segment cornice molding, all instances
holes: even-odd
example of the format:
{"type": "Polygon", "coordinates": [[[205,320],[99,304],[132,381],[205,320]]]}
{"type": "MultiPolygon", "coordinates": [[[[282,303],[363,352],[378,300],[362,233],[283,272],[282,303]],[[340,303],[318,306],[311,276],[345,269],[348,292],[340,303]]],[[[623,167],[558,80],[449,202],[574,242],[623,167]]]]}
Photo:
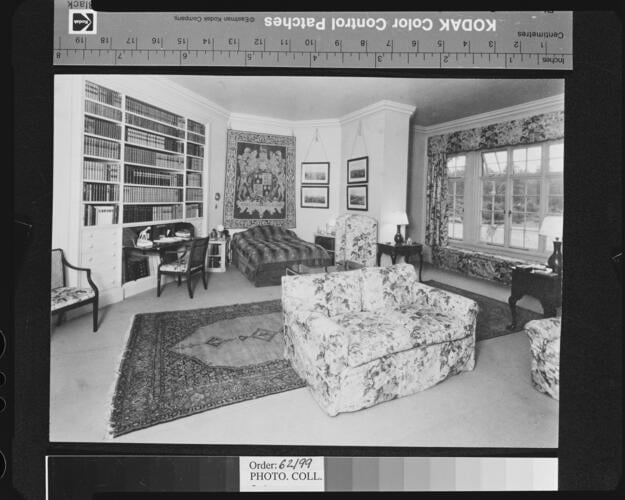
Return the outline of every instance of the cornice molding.
{"type": "Polygon", "coordinates": [[[442,123],[430,126],[422,126],[414,125],[410,127],[412,131],[425,134],[429,136],[443,134],[456,131],[469,129],[503,121],[507,121],[543,113],[564,110],[564,93],[559,95],[532,101],[518,105],[502,108],[484,113],[442,123]]]}
{"type": "Polygon", "coordinates": [[[389,100],[382,100],[345,115],[339,119],[340,125],[342,126],[348,123],[378,112],[385,111],[393,111],[406,114],[410,116],[416,111],[416,106],[404,104],[389,100]]]}

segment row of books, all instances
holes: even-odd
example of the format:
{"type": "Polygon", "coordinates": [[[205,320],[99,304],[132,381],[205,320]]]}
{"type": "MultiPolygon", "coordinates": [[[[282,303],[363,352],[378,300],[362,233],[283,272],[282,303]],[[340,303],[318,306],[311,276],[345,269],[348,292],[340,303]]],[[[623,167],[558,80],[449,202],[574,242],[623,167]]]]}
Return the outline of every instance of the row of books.
{"type": "Polygon", "coordinates": [[[178,169],[183,170],[184,168],[184,158],[180,156],[170,155],[166,153],[160,153],[155,151],[138,148],[127,145],[125,147],[125,161],[132,163],[137,163],[146,165],[150,165],[158,167],[178,169]]]}
{"type": "Polygon", "coordinates": [[[115,205],[85,205],[84,216],[84,225],[89,226],[100,225],[117,224],[118,220],[118,207],[115,205]]]}
{"type": "Polygon", "coordinates": [[[203,193],[202,189],[196,189],[190,188],[192,189],[187,189],[186,196],[187,201],[202,201],[203,199],[203,193]]]}
{"type": "Polygon", "coordinates": [[[187,173],[187,186],[198,187],[202,187],[202,178],[201,174],[195,173],[187,173]]]}
{"type": "Polygon", "coordinates": [[[87,116],[85,116],[85,133],[88,133],[102,136],[117,140],[121,139],[121,125],[103,120],[101,120],[87,116]]]}
{"type": "Polygon", "coordinates": [[[121,95],[120,93],[96,84],[92,82],[86,81],[85,90],[85,94],[87,98],[102,102],[115,107],[121,108],[121,95]]]}
{"type": "Polygon", "coordinates": [[[203,170],[203,162],[201,158],[189,157],[187,157],[187,169],[192,170],[199,170],[199,171],[203,170]]]}
{"type": "Polygon", "coordinates": [[[202,124],[189,119],[188,121],[187,119],[187,127],[190,132],[204,136],[205,134],[205,126],[202,124]]]}
{"type": "Polygon", "coordinates": [[[203,144],[205,143],[205,139],[204,136],[202,136],[188,132],[187,135],[187,139],[188,141],[192,141],[196,143],[203,144]]]}
{"type": "Polygon", "coordinates": [[[124,180],[126,183],[151,185],[158,186],[170,186],[174,187],[183,185],[183,175],[171,172],[155,171],[157,170],[142,167],[127,165],[124,174],[124,180]]]}
{"type": "Polygon", "coordinates": [[[119,201],[119,186],[115,184],[93,183],[85,182],[83,186],[83,201],[119,201]]]}
{"type": "Polygon", "coordinates": [[[182,153],[184,152],[184,143],[171,138],[167,138],[159,135],[154,135],[150,133],[130,128],[126,128],[126,141],[136,144],[163,149],[173,152],[182,153]]]}
{"type": "Polygon", "coordinates": [[[184,139],[184,131],[161,123],[156,122],[146,118],[129,113],[126,113],[126,122],[129,124],[134,125],[160,133],[165,134],[184,139]]]}
{"type": "Polygon", "coordinates": [[[84,156],[94,156],[107,158],[120,159],[120,143],[114,142],[104,139],[97,138],[89,136],[84,136],[84,156]]]}
{"type": "Polygon", "coordinates": [[[150,205],[133,205],[129,206],[124,206],[124,223],[151,221],[173,220],[182,218],[182,205],[158,205],[154,206],[150,205]]]}
{"type": "Polygon", "coordinates": [[[175,114],[145,103],[133,98],[127,97],[126,100],[126,110],[130,112],[148,117],[171,125],[180,128],[184,128],[185,124],[184,118],[175,114]]]}
{"type": "Polygon", "coordinates": [[[189,218],[195,218],[202,217],[202,205],[200,204],[187,204],[186,207],[186,217],[189,218]]]}
{"type": "Polygon", "coordinates": [[[174,189],[151,187],[125,186],[124,189],[124,203],[149,202],[179,202],[183,201],[182,196],[183,194],[182,189],[174,189]]]}
{"type": "Polygon", "coordinates": [[[188,154],[196,156],[203,157],[204,153],[204,147],[196,144],[191,143],[187,143],[187,154],[188,154]]]}
{"type": "Polygon", "coordinates": [[[83,179],[88,180],[108,181],[117,182],[119,181],[119,163],[112,163],[89,160],[84,160],[83,165],[83,179]]]}
{"type": "Polygon", "coordinates": [[[122,110],[114,109],[92,101],[85,101],[85,112],[96,115],[115,120],[120,122],[122,119],[122,110]]]}

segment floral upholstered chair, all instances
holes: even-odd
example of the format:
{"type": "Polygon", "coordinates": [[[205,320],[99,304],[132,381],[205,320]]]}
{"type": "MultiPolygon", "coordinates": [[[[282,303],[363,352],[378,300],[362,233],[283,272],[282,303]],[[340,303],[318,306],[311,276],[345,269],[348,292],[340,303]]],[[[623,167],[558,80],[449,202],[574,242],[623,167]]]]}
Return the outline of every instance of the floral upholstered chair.
{"type": "Polygon", "coordinates": [[[365,215],[357,214],[343,214],[336,218],[335,252],[335,263],[338,268],[345,267],[350,268],[376,265],[377,243],[377,221],[373,218],[365,215]]]}
{"type": "Polygon", "coordinates": [[[97,287],[91,278],[91,270],[87,268],[82,268],[74,266],[66,260],[62,249],[52,249],[51,260],[51,314],[58,314],[57,325],[61,325],[65,311],[88,304],[93,304],[93,331],[97,333],[98,325],[98,302],[99,292],[97,287]],[[67,286],[66,267],[77,271],[86,272],[87,280],[89,287],[75,287],[67,286]]]}
{"type": "Polygon", "coordinates": [[[559,401],[559,379],[561,317],[553,317],[529,321],[524,327],[530,340],[531,358],[531,376],[534,387],[541,392],[545,393],[559,401]]]}
{"type": "Polygon", "coordinates": [[[316,402],[330,415],[357,410],[426,389],[457,373],[473,370],[475,362],[475,330],[478,307],[476,302],[465,297],[420,283],[414,266],[403,263],[385,267],[367,267],[355,270],[319,274],[288,276],[282,277],[282,304],[284,321],[285,357],[308,386],[316,402]]]}

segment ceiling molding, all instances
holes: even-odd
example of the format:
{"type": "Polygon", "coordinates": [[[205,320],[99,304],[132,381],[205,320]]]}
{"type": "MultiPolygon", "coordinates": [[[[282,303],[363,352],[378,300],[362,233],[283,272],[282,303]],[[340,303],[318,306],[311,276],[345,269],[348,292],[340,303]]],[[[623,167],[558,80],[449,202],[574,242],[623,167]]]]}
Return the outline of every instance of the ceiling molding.
{"type": "Polygon", "coordinates": [[[339,119],[340,123],[342,126],[348,123],[362,118],[371,114],[383,111],[393,111],[411,115],[415,112],[417,106],[404,104],[389,100],[382,100],[345,115],[339,119]]]}
{"type": "Polygon", "coordinates": [[[499,122],[530,116],[537,114],[555,111],[564,110],[564,94],[558,94],[558,95],[496,110],[442,123],[429,126],[424,126],[412,125],[411,130],[428,135],[437,135],[451,132],[459,130],[464,130],[499,122]]]}
{"type": "Polygon", "coordinates": [[[259,124],[291,129],[305,127],[336,127],[340,126],[340,121],[336,119],[296,120],[291,120],[241,113],[234,112],[230,114],[230,121],[243,121],[252,124],[259,124]]]}
{"type": "Polygon", "coordinates": [[[151,81],[167,90],[178,94],[184,98],[197,103],[207,108],[212,112],[221,116],[227,120],[231,114],[229,110],[192,91],[191,91],[180,85],[167,79],[163,78],[159,75],[152,76],[148,75],[144,77],[151,80],[151,81]]]}

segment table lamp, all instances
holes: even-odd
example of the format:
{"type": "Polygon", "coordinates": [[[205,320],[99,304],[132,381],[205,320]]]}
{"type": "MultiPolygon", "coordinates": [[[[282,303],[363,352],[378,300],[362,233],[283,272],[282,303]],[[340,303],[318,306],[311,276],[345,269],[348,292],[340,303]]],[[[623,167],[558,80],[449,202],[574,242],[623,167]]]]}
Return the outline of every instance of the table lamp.
{"type": "Polygon", "coordinates": [[[396,245],[401,245],[404,243],[404,239],[401,233],[401,225],[408,225],[409,222],[408,217],[405,211],[397,211],[389,214],[387,220],[389,224],[393,224],[397,226],[397,232],[395,235],[394,240],[396,245]]]}
{"type": "Polygon", "coordinates": [[[546,216],[542,222],[539,231],[539,235],[553,238],[553,245],[554,249],[553,253],[549,258],[547,264],[555,273],[560,274],[562,269],[563,262],[562,255],[562,241],[559,240],[562,234],[563,226],[563,216],[546,216]]]}

